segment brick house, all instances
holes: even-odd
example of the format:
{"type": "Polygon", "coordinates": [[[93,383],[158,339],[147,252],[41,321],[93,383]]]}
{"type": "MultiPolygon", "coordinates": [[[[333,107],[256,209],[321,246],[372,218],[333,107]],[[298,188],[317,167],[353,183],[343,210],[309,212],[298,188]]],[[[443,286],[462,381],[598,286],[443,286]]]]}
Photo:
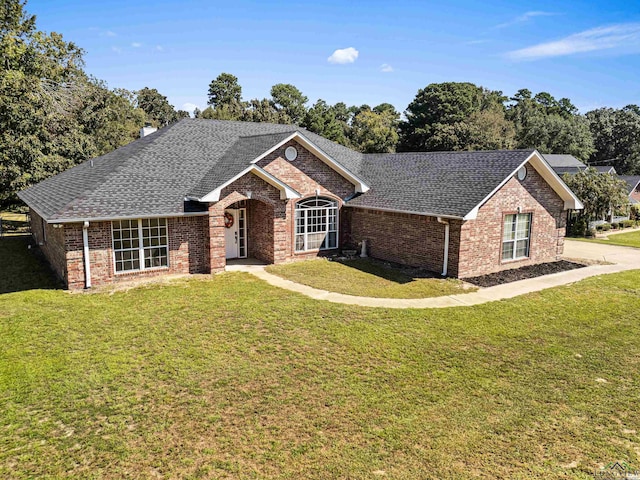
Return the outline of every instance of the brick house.
{"type": "Polygon", "coordinates": [[[454,277],[469,277],[557,259],[563,249],[565,209],[581,208],[580,202],[536,150],[382,154],[361,154],[296,126],[196,119],[184,119],[101,157],[92,159],[20,192],[19,197],[30,207],[32,235],[58,275],[70,289],[87,288],[134,277],[179,273],[213,273],[223,271],[229,258],[255,258],[268,263],[280,263],[332,254],[365,242],[372,257],[425,268],[454,277]]]}

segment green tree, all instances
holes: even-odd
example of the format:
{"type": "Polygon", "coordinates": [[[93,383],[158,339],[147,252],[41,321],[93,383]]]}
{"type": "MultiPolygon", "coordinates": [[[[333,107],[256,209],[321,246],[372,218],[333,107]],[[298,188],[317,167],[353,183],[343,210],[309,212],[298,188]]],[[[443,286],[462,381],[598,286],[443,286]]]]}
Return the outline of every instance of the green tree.
{"type": "Polygon", "coordinates": [[[324,100],[319,99],[306,113],[302,126],[315,133],[335,142],[345,145],[349,144],[345,131],[344,113],[341,105],[338,109],[329,105],[324,100]]]}
{"type": "Polygon", "coordinates": [[[244,114],[244,110],[246,106],[242,101],[242,89],[238,82],[238,78],[231,74],[227,73],[222,73],[209,84],[208,99],[208,103],[214,111],[201,118],[213,118],[223,120],[241,120],[244,114]]]}
{"type": "Polygon", "coordinates": [[[271,94],[273,105],[276,110],[279,114],[279,121],[282,123],[290,123],[298,125],[303,121],[306,113],[306,105],[308,98],[303,95],[301,91],[291,84],[284,84],[280,83],[275,85],[271,88],[271,94]]]}
{"type": "Polygon", "coordinates": [[[593,140],[587,119],[581,115],[577,114],[577,110],[568,99],[564,98],[558,101],[547,92],[542,92],[532,97],[530,90],[522,89],[512,99],[512,103],[507,110],[507,118],[511,120],[515,127],[516,144],[518,148],[535,148],[544,153],[552,153],[569,154],[586,161],[594,150],[593,140]]]}
{"type": "Polygon", "coordinates": [[[601,173],[590,167],[573,175],[565,174],[563,180],[582,202],[584,206],[583,210],[578,211],[572,234],[585,235],[589,221],[603,219],[616,209],[628,205],[628,200],[626,183],[615,175],[601,173]]]}
{"type": "Polygon", "coordinates": [[[614,166],[617,172],[621,174],[640,174],[640,108],[636,105],[629,105],[621,109],[602,108],[591,111],[586,114],[594,141],[595,150],[589,161],[594,164],[605,164],[614,166]]]}
{"type": "Polygon", "coordinates": [[[2,70],[0,76],[0,207],[15,202],[17,191],[67,168],[83,158],[88,146],[80,127],[71,120],[79,104],[78,100],[86,86],[86,78],[82,70],[82,50],[74,44],[63,40],[61,35],[54,33],[48,35],[36,30],[34,16],[26,13],[23,1],[5,0],[0,5],[0,54],[2,70]]]}
{"type": "MultiPolygon", "coordinates": [[[[486,144],[481,142],[486,136],[476,136],[470,144],[470,132],[477,128],[468,124],[472,115],[487,110],[492,111],[494,117],[502,112],[504,118],[504,107],[503,103],[506,99],[501,92],[488,90],[470,83],[445,82],[447,83],[431,84],[420,90],[405,112],[406,121],[400,124],[400,139],[399,150],[407,151],[466,150],[471,148],[487,149],[500,142],[498,138],[489,138],[486,144]]],[[[480,124],[488,120],[480,117],[475,120],[480,124]]]]}
{"type": "Polygon", "coordinates": [[[250,100],[244,112],[243,120],[253,122],[284,123],[288,123],[288,117],[276,109],[272,101],[266,98],[261,100],[255,99],[250,100]]]}
{"type": "Polygon", "coordinates": [[[77,121],[83,132],[92,143],[81,160],[88,158],[105,154],[138,138],[140,126],[145,123],[146,115],[142,109],[136,107],[136,97],[135,93],[122,89],[109,90],[104,82],[92,78],[89,83],[82,102],[82,106],[77,113],[77,121]]]}
{"type": "Polygon", "coordinates": [[[137,96],[137,106],[143,110],[146,114],[147,121],[158,127],[163,127],[176,120],[177,116],[175,109],[168,101],[166,96],[162,95],[157,89],[145,87],[136,92],[137,96]]]}
{"type": "Polygon", "coordinates": [[[46,34],[37,30],[34,16],[27,14],[24,8],[25,2],[16,0],[3,0],[0,4],[0,104],[0,207],[4,207],[17,201],[16,192],[89,158],[109,151],[131,141],[144,121],[144,111],[134,108],[132,93],[124,91],[111,91],[100,81],[87,77],[83,70],[83,51],[73,43],[67,42],[57,33],[46,34]]]}
{"type": "Polygon", "coordinates": [[[385,153],[394,152],[399,138],[397,129],[398,115],[394,111],[382,109],[379,113],[374,110],[363,110],[354,117],[351,125],[350,134],[351,143],[354,148],[364,153],[385,153]]]}

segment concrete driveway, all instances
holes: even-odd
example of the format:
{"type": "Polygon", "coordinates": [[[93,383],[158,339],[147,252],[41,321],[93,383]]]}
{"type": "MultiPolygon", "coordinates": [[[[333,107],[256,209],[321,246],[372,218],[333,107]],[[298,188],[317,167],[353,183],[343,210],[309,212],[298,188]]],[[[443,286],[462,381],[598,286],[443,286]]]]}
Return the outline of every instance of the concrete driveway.
{"type": "Polygon", "coordinates": [[[567,259],[583,259],[608,262],[616,264],[620,266],[627,266],[622,270],[640,268],[640,249],[595,243],[566,239],[563,257],[567,259]]]}

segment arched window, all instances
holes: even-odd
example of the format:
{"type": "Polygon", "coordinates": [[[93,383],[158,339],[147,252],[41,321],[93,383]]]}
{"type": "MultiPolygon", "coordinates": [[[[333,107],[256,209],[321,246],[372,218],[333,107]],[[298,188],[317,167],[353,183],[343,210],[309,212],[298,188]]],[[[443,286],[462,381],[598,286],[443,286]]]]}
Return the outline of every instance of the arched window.
{"type": "Polygon", "coordinates": [[[296,204],[295,217],[296,226],[295,235],[295,251],[299,252],[304,251],[333,249],[337,248],[338,228],[338,202],[329,199],[320,197],[316,197],[301,201],[296,204]]]}

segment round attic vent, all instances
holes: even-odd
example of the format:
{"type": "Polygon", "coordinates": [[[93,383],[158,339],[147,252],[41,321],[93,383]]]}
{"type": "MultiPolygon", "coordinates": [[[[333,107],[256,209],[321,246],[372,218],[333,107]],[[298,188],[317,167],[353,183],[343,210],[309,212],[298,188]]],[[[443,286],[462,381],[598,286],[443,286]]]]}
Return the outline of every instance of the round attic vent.
{"type": "Polygon", "coordinates": [[[522,166],[517,172],[517,178],[521,181],[525,179],[527,175],[527,170],[526,166],[522,166]]]}
{"type": "Polygon", "coordinates": [[[292,146],[290,146],[285,149],[285,158],[289,161],[293,161],[297,158],[298,154],[298,152],[296,148],[292,146]]]}

